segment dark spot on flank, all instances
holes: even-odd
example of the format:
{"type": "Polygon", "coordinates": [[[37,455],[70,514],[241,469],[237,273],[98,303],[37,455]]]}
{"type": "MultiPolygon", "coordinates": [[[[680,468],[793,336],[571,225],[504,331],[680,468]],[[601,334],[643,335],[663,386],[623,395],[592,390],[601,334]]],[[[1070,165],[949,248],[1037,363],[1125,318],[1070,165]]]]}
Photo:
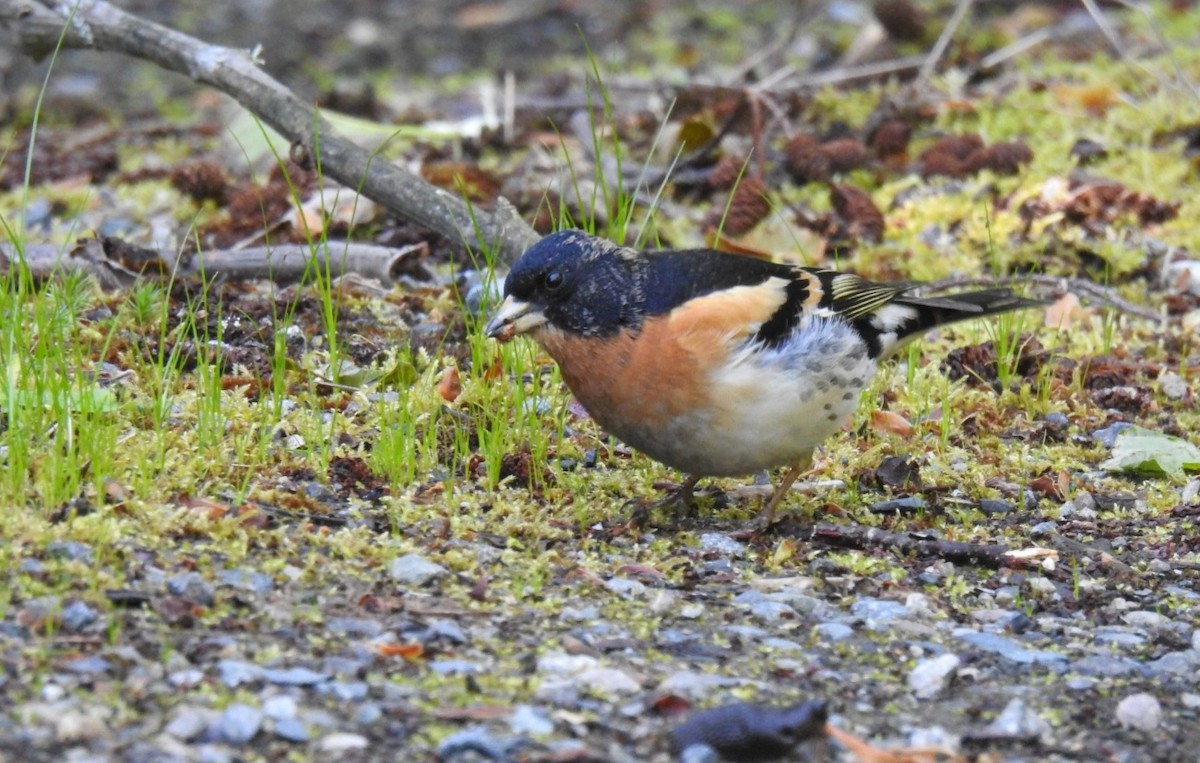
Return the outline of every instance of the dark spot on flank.
{"type": "Polygon", "coordinates": [[[837,422],[838,418],[836,414],[832,413],[828,415],[828,420],[832,422],[837,422]]]}
{"type": "Polygon", "coordinates": [[[832,404],[830,403],[825,403],[824,405],[824,409],[828,411],[833,409],[832,408],[832,404]]]}
{"type": "Polygon", "coordinates": [[[848,392],[843,395],[843,400],[844,400],[848,401],[853,399],[854,395],[854,393],[850,392],[848,392]]]}

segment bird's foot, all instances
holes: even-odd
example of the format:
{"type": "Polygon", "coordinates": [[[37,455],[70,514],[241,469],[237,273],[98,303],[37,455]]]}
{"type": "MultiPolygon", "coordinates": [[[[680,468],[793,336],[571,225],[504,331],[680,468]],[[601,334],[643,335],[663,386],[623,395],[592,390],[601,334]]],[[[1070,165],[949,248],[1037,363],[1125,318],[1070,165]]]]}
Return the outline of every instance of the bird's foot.
{"type": "Polygon", "coordinates": [[[778,521],[777,510],[783,499],[787,495],[796,479],[811,466],[812,461],[810,457],[794,465],[784,476],[767,502],[759,513],[745,528],[750,531],[759,532],[766,531],[778,521]]]}
{"type": "Polygon", "coordinates": [[[629,524],[638,527],[645,526],[654,512],[659,511],[668,511],[672,518],[672,525],[678,524],[679,520],[688,512],[697,507],[694,489],[699,477],[688,476],[681,485],[667,487],[667,494],[661,498],[649,501],[638,499],[633,499],[625,504],[631,508],[629,524]]]}

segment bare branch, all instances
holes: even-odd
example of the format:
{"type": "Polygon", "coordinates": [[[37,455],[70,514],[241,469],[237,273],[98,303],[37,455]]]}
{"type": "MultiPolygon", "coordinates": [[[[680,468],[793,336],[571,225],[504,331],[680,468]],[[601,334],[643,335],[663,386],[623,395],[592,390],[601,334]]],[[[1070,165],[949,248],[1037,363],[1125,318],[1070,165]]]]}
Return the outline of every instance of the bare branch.
{"type": "Polygon", "coordinates": [[[292,283],[302,280],[317,268],[335,278],[353,274],[377,280],[387,288],[410,268],[414,258],[421,258],[426,248],[424,244],[395,248],[351,242],[329,242],[324,247],[291,244],[230,250],[210,250],[176,259],[173,253],[132,248],[117,239],[84,239],[68,250],[47,243],[26,246],[19,258],[12,244],[0,241],[0,273],[6,272],[21,258],[36,281],[45,281],[70,271],[91,274],[105,290],[125,287],[148,275],[193,275],[216,276],[238,280],[267,278],[279,283],[292,283]],[[129,251],[139,256],[138,263],[123,261],[123,255],[129,251]]]}
{"type": "Polygon", "coordinates": [[[53,52],[61,36],[67,48],[84,48],[120,53],[151,62],[226,93],[314,158],[324,174],[380,203],[398,215],[430,229],[467,248],[476,249],[481,242],[496,251],[501,261],[510,263],[539,237],[507,203],[499,203],[494,211],[471,210],[460,198],[344,139],[312,107],[260,69],[251,52],[207,44],[192,37],[124,12],[102,0],[80,0],[64,37],[71,4],[45,0],[0,0],[0,24],[15,31],[20,49],[36,58],[53,52]]]}

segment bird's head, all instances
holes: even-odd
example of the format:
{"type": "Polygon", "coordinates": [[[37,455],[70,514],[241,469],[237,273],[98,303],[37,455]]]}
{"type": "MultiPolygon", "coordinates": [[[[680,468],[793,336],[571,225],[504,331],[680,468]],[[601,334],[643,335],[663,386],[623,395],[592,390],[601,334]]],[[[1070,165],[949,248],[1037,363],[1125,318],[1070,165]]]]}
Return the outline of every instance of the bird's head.
{"type": "Polygon", "coordinates": [[[488,336],[506,341],[519,334],[531,333],[535,336],[548,328],[586,336],[605,336],[639,322],[639,306],[644,300],[641,285],[641,256],[634,250],[620,247],[606,240],[575,230],[566,230],[549,235],[527,250],[517,261],[505,280],[503,301],[484,329],[488,336]]]}

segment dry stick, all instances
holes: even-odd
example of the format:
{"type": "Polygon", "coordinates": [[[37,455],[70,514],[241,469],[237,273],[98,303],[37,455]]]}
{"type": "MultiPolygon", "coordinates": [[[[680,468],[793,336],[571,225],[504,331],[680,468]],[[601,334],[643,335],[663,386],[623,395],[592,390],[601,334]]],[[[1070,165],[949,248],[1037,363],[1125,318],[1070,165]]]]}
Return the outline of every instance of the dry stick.
{"type": "Polygon", "coordinates": [[[892,532],[869,526],[854,524],[819,523],[808,525],[786,521],[776,524],[776,531],[782,534],[837,546],[858,549],[864,549],[875,546],[885,547],[899,553],[909,553],[921,556],[932,556],[954,562],[978,565],[994,568],[1008,567],[1014,568],[1023,566],[1023,561],[1010,555],[1012,549],[1002,544],[984,544],[921,538],[909,533],[892,532]]]}
{"type": "MultiPolygon", "coordinates": [[[[492,212],[469,208],[460,198],[336,135],[331,126],[309,105],[263,71],[250,52],[210,44],[123,11],[102,0],[80,0],[63,41],[66,48],[84,48],[115,52],[146,60],[228,94],[316,160],[324,174],[374,200],[400,216],[434,231],[471,250],[481,242],[493,248],[501,261],[510,263],[539,237],[503,199],[492,212]]],[[[0,0],[0,24],[15,30],[21,51],[38,59],[54,52],[73,4],[43,0],[0,0]]]]}
{"type": "MultiPolygon", "coordinates": [[[[390,286],[402,275],[413,258],[420,257],[425,248],[424,244],[395,248],[350,242],[339,242],[324,246],[310,247],[301,243],[230,250],[208,250],[181,259],[177,272],[241,280],[267,277],[279,283],[296,283],[317,267],[337,278],[352,273],[377,280],[385,286],[390,286]]],[[[84,239],[67,251],[58,245],[42,244],[27,245],[23,251],[24,261],[34,279],[46,280],[64,272],[83,272],[94,276],[102,288],[113,289],[129,285],[148,272],[171,273],[175,260],[174,253],[156,252],[157,259],[148,260],[149,269],[134,269],[109,256],[102,239],[84,239]]],[[[12,244],[0,242],[0,273],[5,272],[18,257],[12,244]]]]}
{"type": "Polygon", "coordinates": [[[953,36],[963,21],[975,0],[959,0],[952,16],[942,31],[934,46],[920,68],[918,75],[914,84],[914,88],[919,88],[925,84],[932,75],[953,36]]]}

